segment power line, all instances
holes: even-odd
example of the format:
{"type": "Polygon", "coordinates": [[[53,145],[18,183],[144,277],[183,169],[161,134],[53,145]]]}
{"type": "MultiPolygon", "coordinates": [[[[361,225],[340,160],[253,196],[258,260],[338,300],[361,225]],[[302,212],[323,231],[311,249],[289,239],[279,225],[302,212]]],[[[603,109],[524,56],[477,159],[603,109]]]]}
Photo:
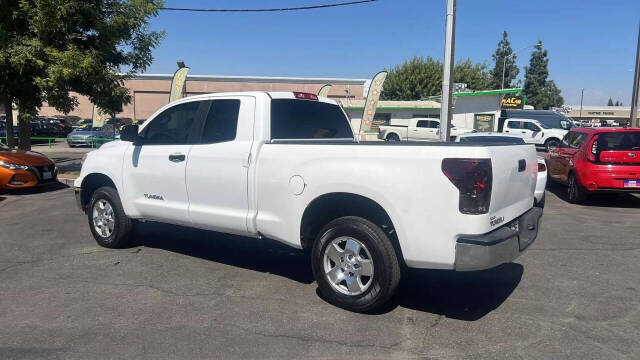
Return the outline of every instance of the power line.
{"type": "Polygon", "coordinates": [[[171,11],[178,11],[201,12],[271,12],[286,11],[309,10],[315,9],[335,7],[353,5],[365,3],[374,2],[378,0],[360,0],[358,1],[353,1],[336,3],[319,5],[307,6],[299,7],[277,8],[249,9],[208,9],[186,8],[180,8],[166,7],[160,8],[160,10],[171,11]]]}

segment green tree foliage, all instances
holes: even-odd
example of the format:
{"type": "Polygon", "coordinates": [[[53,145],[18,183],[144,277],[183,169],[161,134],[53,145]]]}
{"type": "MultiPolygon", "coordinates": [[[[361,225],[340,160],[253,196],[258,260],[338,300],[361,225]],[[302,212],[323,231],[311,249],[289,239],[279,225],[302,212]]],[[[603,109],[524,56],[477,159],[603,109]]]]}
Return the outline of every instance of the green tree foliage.
{"type": "MultiPolygon", "coordinates": [[[[382,100],[419,100],[429,96],[438,95],[442,93],[442,78],[443,66],[441,62],[436,60],[431,57],[415,57],[400,65],[390,69],[381,96],[382,100]]],[[[454,67],[454,81],[460,83],[466,83],[470,89],[481,90],[490,88],[491,82],[491,78],[487,69],[487,65],[483,63],[474,64],[470,59],[457,63],[454,67]]]]}
{"type": "Polygon", "coordinates": [[[623,103],[619,101],[616,101],[614,105],[613,103],[613,106],[623,106],[623,103]]]}
{"type": "Polygon", "coordinates": [[[525,80],[523,90],[527,97],[527,103],[533,106],[537,109],[548,109],[551,107],[560,107],[564,102],[560,90],[553,81],[548,80],[549,73],[548,68],[549,60],[547,50],[542,49],[542,42],[540,41],[535,45],[535,49],[531,56],[530,65],[525,68],[525,80]]]}
{"type": "Polygon", "coordinates": [[[515,55],[508,39],[508,33],[504,30],[502,39],[499,41],[498,46],[492,57],[495,63],[494,67],[491,71],[492,87],[494,89],[501,89],[503,84],[503,73],[504,75],[504,87],[508,88],[512,87],[512,83],[519,73],[519,69],[516,63],[517,56],[515,55]]]}
{"type": "Polygon", "coordinates": [[[612,98],[609,98],[607,105],[608,106],[614,106],[614,102],[613,102],[612,98]]]}
{"type": "Polygon", "coordinates": [[[153,60],[151,50],[158,45],[164,33],[149,30],[149,20],[156,15],[164,0],[1,0],[0,5],[0,101],[7,107],[14,101],[20,110],[20,147],[29,148],[29,118],[33,117],[45,101],[59,111],[68,113],[79,103],[71,91],[87,96],[92,103],[112,114],[121,111],[122,105],[130,103],[132,97],[122,83],[128,75],[146,70],[153,60]]]}

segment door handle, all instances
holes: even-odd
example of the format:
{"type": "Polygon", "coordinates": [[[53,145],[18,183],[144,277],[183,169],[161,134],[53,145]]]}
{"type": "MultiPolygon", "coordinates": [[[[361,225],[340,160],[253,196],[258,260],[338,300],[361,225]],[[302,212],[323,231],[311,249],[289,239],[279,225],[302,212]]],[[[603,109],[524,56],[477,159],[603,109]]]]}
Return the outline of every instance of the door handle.
{"type": "Polygon", "coordinates": [[[525,133],[527,132],[523,131],[520,133],[527,134],[525,133]]]}
{"type": "Polygon", "coordinates": [[[169,160],[173,162],[181,162],[185,160],[185,155],[179,153],[169,154],[169,160]]]}

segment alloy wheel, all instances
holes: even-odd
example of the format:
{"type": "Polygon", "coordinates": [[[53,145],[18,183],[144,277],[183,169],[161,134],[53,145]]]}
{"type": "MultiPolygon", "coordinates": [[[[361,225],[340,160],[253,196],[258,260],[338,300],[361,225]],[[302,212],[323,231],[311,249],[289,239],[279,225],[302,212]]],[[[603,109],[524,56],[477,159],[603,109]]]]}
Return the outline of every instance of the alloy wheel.
{"type": "Polygon", "coordinates": [[[113,232],[115,225],[115,220],[114,211],[112,206],[107,200],[103,199],[98,199],[94,204],[92,211],[92,218],[94,229],[100,236],[104,238],[108,238],[113,232]]]}
{"type": "Polygon", "coordinates": [[[373,259],[367,247],[360,241],[352,237],[342,236],[331,241],[325,248],[323,258],[324,272],[327,280],[335,290],[343,294],[350,295],[359,295],[365,292],[369,288],[373,281],[374,272],[373,259]]]}

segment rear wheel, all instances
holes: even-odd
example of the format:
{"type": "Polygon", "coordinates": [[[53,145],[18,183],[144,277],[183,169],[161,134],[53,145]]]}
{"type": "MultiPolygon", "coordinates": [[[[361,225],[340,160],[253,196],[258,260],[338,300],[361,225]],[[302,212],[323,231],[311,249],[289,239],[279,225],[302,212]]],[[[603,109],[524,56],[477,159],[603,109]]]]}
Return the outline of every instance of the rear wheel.
{"type": "Polygon", "coordinates": [[[568,181],[567,192],[569,202],[576,204],[580,204],[586,200],[586,192],[578,182],[576,177],[574,173],[570,173],[568,177],[568,181]]]}
{"type": "Polygon", "coordinates": [[[400,279],[400,268],[396,254],[392,245],[386,234],[375,224],[365,219],[359,217],[347,216],[332,221],[322,229],[312,248],[312,265],[313,273],[321,293],[330,302],[338,306],[352,311],[363,312],[369,311],[381,306],[394,294],[400,279]]]}
{"type": "Polygon", "coordinates": [[[131,241],[131,234],[133,230],[133,223],[125,214],[117,192],[114,188],[106,186],[97,189],[92,195],[87,212],[90,229],[93,236],[99,245],[109,248],[120,248],[128,246],[131,241]]]}
{"type": "Polygon", "coordinates": [[[553,149],[557,148],[560,142],[558,139],[553,138],[547,140],[544,145],[547,152],[551,152],[553,149]]]}
{"type": "Polygon", "coordinates": [[[389,134],[386,139],[388,141],[398,141],[400,140],[397,134],[391,133],[393,134],[389,134]]]}

